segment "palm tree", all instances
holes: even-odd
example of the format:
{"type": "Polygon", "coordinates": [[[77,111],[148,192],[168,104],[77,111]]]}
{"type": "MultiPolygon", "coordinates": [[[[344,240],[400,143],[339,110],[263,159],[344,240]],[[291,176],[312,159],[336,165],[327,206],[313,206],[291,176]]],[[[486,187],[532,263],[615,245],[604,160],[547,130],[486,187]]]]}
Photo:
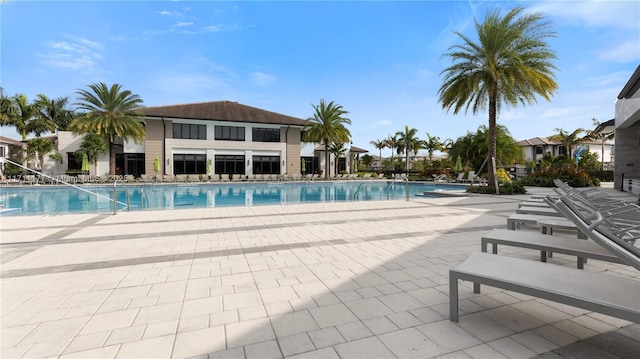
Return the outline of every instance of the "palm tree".
{"type": "MultiPolygon", "coordinates": [[[[604,171],[604,147],[606,142],[613,139],[615,136],[615,132],[604,132],[588,131],[587,138],[597,141],[600,141],[601,145],[601,170],[604,171]]],[[[597,127],[602,123],[595,118],[592,118],[592,124],[597,127]]]]}
{"type": "Polygon", "coordinates": [[[557,128],[553,130],[559,133],[549,137],[549,140],[553,141],[557,141],[563,144],[567,149],[567,155],[570,159],[572,157],[573,147],[578,145],[583,142],[585,138],[578,136],[585,131],[583,130],[585,129],[579,128],[570,133],[561,128],[557,128]]]}
{"type": "Polygon", "coordinates": [[[103,136],[92,133],[88,133],[84,135],[84,136],[79,148],[75,153],[78,158],[82,158],[82,154],[86,154],[90,164],[93,164],[95,169],[95,173],[98,173],[97,161],[100,154],[109,151],[109,145],[107,141],[103,136]]]}
{"type": "Polygon", "coordinates": [[[425,148],[428,152],[429,161],[432,162],[433,155],[434,151],[437,151],[442,149],[443,145],[438,136],[432,136],[428,133],[426,133],[427,138],[424,142],[424,146],[425,148]]]}
{"type": "Polygon", "coordinates": [[[393,134],[395,135],[390,135],[384,140],[385,146],[386,147],[391,149],[391,161],[393,164],[393,156],[396,148],[398,144],[398,141],[397,134],[393,134]]]}
{"type": "Polygon", "coordinates": [[[336,175],[338,172],[338,162],[339,158],[343,156],[346,152],[345,144],[343,143],[334,143],[329,147],[329,152],[333,154],[335,159],[334,164],[334,169],[336,175]]]}
{"type": "Polygon", "coordinates": [[[27,134],[31,132],[30,130],[29,123],[34,120],[37,113],[36,107],[32,104],[28,102],[27,97],[23,94],[19,94],[10,98],[8,103],[2,107],[8,106],[2,111],[4,112],[2,125],[7,125],[14,126],[16,130],[21,136],[23,143],[27,138],[27,134]]]}
{"type": "Polygon", "coordinates": [[[49,156],[59,160],[61,157],[57,154],[52,154],[56,149],[56,145],[51,139],[47,138],[36,138],[29,141],[27,145],[27,152],[30,158],[34,157],[38,159],[39,165],[39,170],[44,173],[44,160],[46,156],[49,156]]]}
{"type": "Polygon", "coordinates": [[[409,157],[411,152],[417,153],[419,149],[423,148],[423,144],[421,140],[416,137],[417,129],[413,128],[409,129],[408,125],[405,125],[404,132],[400,131],[395,134],[398,136],[398,154],[405,153],[406,163],[406,172],[408,173],[410,166],[409,157]]]}
{"type": "Polygon", "coordinates": [[[307,122],[304,128],[304,136],[303,140],[306,142],[319,142],[324,145],[325,159],[325,178],[329,177],[329,147],[334,143],[347,143],[350,139],[351,135],[345,124],[351,125],[351,120],[345,117],[348,113],[342,106],[336,104],[332,101],[327,104],[322,98],[319,105],[312,105],[314,112],[313,116],[307,119],[307,122]]]}
{"type": "Polygon", "coordinates": [[[375,148],[379,150],[379,153],[380,165],[382,168],[382,149],[386,148],[386,145],[385,140],[376,140],[374,141],[370,141],[370,145],[371,143],[375,148]]]}
{"type": "Polygon", "coordinates": [[[128,90],[123,90],[120,84],[114,84],[110,87],[103,83],[96,83],[88,86],[90,90],[78,90],[77,94],[81,97],[76,105],[81,115],[73,119],[69,126],[75,134],[93,133],[103,136],[108,139],[110,156],[110,174],[116,174],[116,137],[126,141],[132,140],[137,143],[142,143],[145,137],[145,128],[143,124],[143,114],[139,111],[143,102],[141,98],[128,90]]]}
{"type": "Polygon", "coordinates": [[[48,131],[53,132],[58,129],[65,130],[71,120],[73,115],[72,111],[65,108],[70,100],[66,97],[51,99],[42,94],[38,94],[35,103],[38,113],[35,122],[36,122],[32,127],[37,136],[39,135],[36,131],[44,132],[48,131]]]}
{"type": "Polygon", "coordinates": [[[499,194],[495,168],[496,146],[496,123],[499,113],[503,106],[529,105],[537,103],[536,94],[549,101],[557,88],[554,71],[556,67],[551,62],[556,56],[544,39],[555,36],[550,24],[543,20],[543,15],[536,13],[523,15],[523,7],[515,7],[502,18],[498,9],[488,12],[483,23],[475,22],[478,39],[477,43],[459,32],[455,32],[463,41],[463,45],[453,45],[445,55],[453,63],[443,71],[444,81],[438,92],[439,100],[444,108],[456,114],[463,108],[466,113],[470,108],[474,115],[488,107],[489,129],[488,156],[490,161],[489,172],[489,183],[494,184],[499,194]]]}

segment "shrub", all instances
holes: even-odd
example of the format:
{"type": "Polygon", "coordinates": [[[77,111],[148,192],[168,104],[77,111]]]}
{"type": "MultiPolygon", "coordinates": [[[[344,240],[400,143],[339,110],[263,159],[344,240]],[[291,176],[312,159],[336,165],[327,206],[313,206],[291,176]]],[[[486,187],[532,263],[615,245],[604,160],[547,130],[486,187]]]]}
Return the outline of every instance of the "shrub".
{"type": "Polygon", "coordinates": [[[590,177],[588,173],[571,167],[565,167],[563,168],[550,168],[537,171],[525,177],[523,177],[518,181],[523,185],[528,186],[549,187],[553,187],[555,186],[553,182],[555,179],[559,179],[573,187],[583,187],[600,186],[600,180],[590,177]]]}
{"type": "MultiPolygon", "coordinates": [[[[526,194],[526,189],[521,183],[517,182],[506,182],[500,184],[500,195],[526,194]]],[[[471,186],[467,188],[466,192],[472,193],[485,194],[495,194],[496,190],[494,186],[471,186]]]]}

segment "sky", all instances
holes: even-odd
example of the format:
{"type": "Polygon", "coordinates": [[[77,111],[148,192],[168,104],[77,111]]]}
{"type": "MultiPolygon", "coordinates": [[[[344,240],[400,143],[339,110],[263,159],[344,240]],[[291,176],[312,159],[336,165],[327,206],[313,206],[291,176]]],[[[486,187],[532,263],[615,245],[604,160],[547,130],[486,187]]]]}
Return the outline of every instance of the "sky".
{"type": "MultiPolygon", "coordinates": [[[[333,101],[348,112],[353,145],[380,154],[370,142],[386,138],[407,126],[417,129],[418,138],[426,139],[426,134],[454,140],[488,123],[488,114],[485,110],[476,114],[444,110],[438,100],[438,92],[443,80],[443,71],[451,62],[443,55],[454,45],[463,43],[456,31],[476,41],[474,21],[482,22],[488,11],[498,8],[504,13],[517,6],[523,6],[526,12],[541,12],[551,24],[557,36],[547,40],[555,55],[557,90],[550,102],[538,97],[538,104],[502,108],[497,123],[506,126],[516,140],[553,135],[558,127],[570,131],[580,128],[593,129],[592,118],[603,122],[615,117],[615,99],[640,63],[640,1],[236,1],[46,1],[8,0],[0,4],[0,84],[7,95],[22,93],[32,100],[41,93],[51,98],[69,97],[71,104],[77,100],[77,91],[97,82],[118,83],[143,99],[145,106],[153,106],[227,100],[304,119],[311,117],[320,100],[333,101]]],[[[0,127],[0,135],[19,139],[19,134],[11,127],[0,127]]]]}

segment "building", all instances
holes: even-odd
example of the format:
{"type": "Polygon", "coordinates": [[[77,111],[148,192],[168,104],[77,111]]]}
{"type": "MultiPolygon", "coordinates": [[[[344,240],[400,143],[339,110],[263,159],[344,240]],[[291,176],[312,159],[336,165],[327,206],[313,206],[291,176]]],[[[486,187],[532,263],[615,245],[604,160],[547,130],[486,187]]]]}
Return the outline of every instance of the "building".
{"type": "Polygon", "coordinates": [[[4,159],[9,159],[18,157],[23,147],[23,142],[9,138],[4,136],[0,136],[0,170],[4,171],[5,164],[4,159]]]}
{"type": "Polygon", "coordinates": [[[615,104],[615,142],[616,158],[614,170],[614,187],[640,194],[640,67],[639,65],[619,94],[615,104]]]}
{"type": "MultiPolygon", "coordinates": [[[[120,140],[116,154],[116,166],[118,174],[138,176],[143,175],[218,174],[229,174],[238,177],[256,174],[282,174],[317,173],[325,171],[324,152],[317,150],[315,144],[302,142],[302,135],[306,120],[260,109],[230,101],[211,102],[141,108],[145,118],[146,137],[142,145],[120,140]],[[306,164],[302,172],[302,158],[306,164]],[[157,161],[160,167],[156,172],[157,161]]],[[[73,154],[79,147],[82,138],[61,130],[58,134],[59,152],[67,161],[67,167],[76,162],[73,154]]],[[[97,171],[92,168],[91,174],[107,174],[109,170],[108,153],[98,157],[97,171]]],[[[345,170],[350,170],[351,150],[346,158],[339,158],[345,170]]],[[[51,173],[65,173],[65,166],[52,164],[51,173]]],[[[330,164],[330,176],[335,173],[330,164]]]]}
{"type": "MultiPolygon", "coordinates": [[[[531,161],[536,162],[542,158],[548,153],[554,156],[563,155],[567,155],[567,147],[560,142],[550,140],[549,137],[535,137],[526,140],[518,141],[516,144],[522,147],[524,153],[525,161],[531,161]]],[[[605,169],[611,168],[614,161],[614,141],[605,141],[603,150],[603,144],[598,141],[589,140],[580,143],[572,149],[574,155],[579,151],[587,151],[597,153],[601,162],[604,162],[605,169]]]]}

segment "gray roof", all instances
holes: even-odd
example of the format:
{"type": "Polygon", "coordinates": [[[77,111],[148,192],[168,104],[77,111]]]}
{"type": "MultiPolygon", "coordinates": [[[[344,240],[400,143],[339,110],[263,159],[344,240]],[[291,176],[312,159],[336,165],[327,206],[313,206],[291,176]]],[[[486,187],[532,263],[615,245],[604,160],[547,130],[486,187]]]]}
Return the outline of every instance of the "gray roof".
{"type": "Polygon", "coordinates": [[[634,95],[640,88],[640,64],[634,72],[619,94],[617,98],[622,99],[628,98],[634,95]]]}
{"type": "Polygon", "coordinates": [[[305,126],[306,120],[261,109],[245,105],[230,101],[217,101],[211,102],[175,105],[147,107],[140,110],[146,117],[156,117],[172,119],[190,119],[224,121],[243,122],[284,125],[305,126]]]}

